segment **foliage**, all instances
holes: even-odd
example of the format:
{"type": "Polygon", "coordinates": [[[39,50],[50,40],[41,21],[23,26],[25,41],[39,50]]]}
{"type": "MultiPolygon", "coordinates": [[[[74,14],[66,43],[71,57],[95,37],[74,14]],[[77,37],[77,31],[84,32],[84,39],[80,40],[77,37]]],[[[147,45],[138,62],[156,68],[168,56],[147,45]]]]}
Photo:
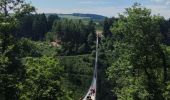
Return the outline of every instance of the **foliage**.
{"type": "Polygon", "coordinates": [[[24,0],[1,0],[0,3],[0,14],[1,24],[0,24],[2,29],[6,28],[4,27],[8,28],[16,25],[15,24],[13,24],[17,22],[17,18],[22,16],[26,14],[28,14],[33,11],[35,10],[35,8],[31,6],[31,5],[24,2],[24,0]],[[9,12],[11,12],[12,10],[13,14],[9,14],[9,12]]]}
{"type": "Polygon", "coordinates": [[[19,40],[14,47],[13,53],[14,51],[17,55],[16,56],[20,58],[31,57],[38,57],[45,56],[52,57],[56,57],[57,53],[59,48],[57,48],[53,46],[52,45],[51,43],[44,41],[45,42],[39,41],[30,41],[32,40],[25,38],[23,38],[19,40]]]}
{"type": "Polygon", "coordinates": [[[57,36],[56,40],[61,42],[62,48],[60,53],[63,55],[72,55],[85,53],[89,53],[92,49],[94,45],[95,37],[95,26],[92,20],[87,24],[89,25],[84,25],[82,21],[81,20],[77,21],[70,20],[64,19],[66,20],[61,20],[54,22],[53,28],[52,29],[52,33],[56,35],[57,36]],[[79,48],[83,46],[84,50],[83,51],[79,48]],[[79,50],[81,51],[78,51],[79,50]]]}
{"type": "Polygon", "coordinates": [[[116,99],[114,96],[121,100],[170,100],[170,61],[170,48],[166,45],[169,45],[170,31],[170,19],[166,20],[159,16],[152,15],[150,10],[142,7],[140,5],[136,4],[130,8],[127,8],[125,13],[117,18],[107,18],[103,21],[105,17],[91,14],[78,14],[78,13],[66,15],[63,16],[71,19],[59,18],[63,15],[33,14],[35,8],[28,4],[23,0],[1,0],[0,3],[0,92],[0,99],[7,100],[67,100],[76,100],[84,96],[89,88],[91,82],[93,71],[95,50],[96,32],[96,28],[100,29],[103,24],[103,37],[99,40],[101,44],[99,52],[97,91],[97,100],[108,100],[116,99]],[[51,42],[56,42],[58,46],[53,46],[51,42]]]}
{"type": "Polygon", "coordinates": [[[51,15],[47,17],[46,16],[45,14],[33,14],[29,15],[26,15],[22,17],[19,19],[21,23],[22,24],[18,27],[16,32],[15,33],[15,37],[20,38],[24,37],[25,38],[29,38],[36,41],[43,40],[45,39],[45,35],[48,31],[52,31],[51,30],[54,20],[57,20],[58,18],[58,16],[56,15],[52,16],[54,15],[51,15]]]}
{"type": "Polygon", "coordinates": [[[114,18],[105,18],[104,22],[102,23],[104,24],[103,27],[103,34],[105,37],[109,37],[113,34],[112,33],[110,29],[113,25],[113,23],[117,21],[117,19],[113,17],[114,18]]]}
{"type": "Polygon", "coordinates": [[[48,22],[48,30],[51,31],[54,21],[59,20],[60,19],[58,15],[49,15],[47,20],[48,22]]]}
{"type": "Polygon", "coordinates": [[[86,93],[89,88],[92,78],[93,67],[94,63],[93,65],[94,57],[93,59],[92,55],[89,54],[85,55],[69,56],[61,56],[57,57],[59,58],[61,63],[64,67],[65,71],[64,69],[64,79],[63,83],[67,89],[67,91],[72,91],[72,96],[70,96],[74,99],[72,100],[76,100],[83,97],[86,93]]]}
{"type": "Polygon", "coordinates": [[[18,87],[19,87],[20,91],[20,100],[26,100],[30,99],[35,100],[39,99],[44,100],[48,99],[49,100],[55,100],[53,99],[59,100],[63,99],[62,100],[66,99],[68,100],[70,99],[69,96],[67,96],[65,91],[61,84],[62,76],[61,76],[64,69],[63,68],[59,63],[59,61],[53,58],[49,57],[43,57],[39,58],[26,58],[24,64],[25,62],[26,69],[25,80],[21,83],[20,83],[18,87]]]}
{"type": "Polygon", "coordinates": [[[35,17],[33,21],[32,28],[34,35],[33,39],[36,40],[40,40],[44,39],[45,35],[45,34],[48,30],[47,24],[48,26],[47,21],[45,14],[41,14],[36,16],[35,17]]]}
{"type": "MultiPolygon", "coordinates": [[[[2,95],[3,96],[5,100],[10,100],[12,98],[15,100],[17,100],[17,95],[18,97],[17,91],[18,93],[18,88],[16,86],[19,82],[20,81],[23,79],[22,74],[24,71],[21,63],[19,59],[18,58],[18,54],[19,56],[18,52],[14,52],[15,50],[16,45],[13,45],[18,42],[16,41],[15,40],[15,39],[10,36],[8,41],[9,42],[5,50],[5,52],[1,52],[3,51],[2,46],[2,42],[0,42],[0,52],[1,50],[0,55],[0,83],[1,87],[0,85],[0,90],[4,92],[1,92],[0,95],[2,95]]],[[[3,41],[3,40],[0,36],[1,41],[3,41]]],[[[1,36],[3,36],[2,33],[1,36]]]]}
{"type": "Polygon", "coordinates": [[[20,61],[17,56],[18,54],[14,52],[13,51],[15,47],[15,43],[17,43],[17,42],[12,36],[13,31],[18,27],[19,23],[19,18],[27,14],[29,14],[35,10],[31,5],[24,2],[24,0],[1,0],[0,3],[0,43],[0,72],[1,76],[0,83],[1,85],[0,90],[2,90],[3,91],[1,95],[5,98],[3,99],[9,100],[12,98],[14,99],[12,100],[17,100],[17,95],[18,90],[16,86],[22,78],[23,69],[21,64],[20,61]],[[10,12],[13,12],[13,14],[10,14],[10,12]]]}
{"type": "Polygon", "coordinates": [[[34,46],[35,44],[37,48],[41,55],[47,56],[50,57],[56,57],[58,54],[59,48],[57,48],[53,46],[52,45],[51,43],[44,41],[45,42],[39,41],[38,42],[34,42],[34,46]]]}
{"type": "Polygon", "coordinates": [[[22,40],[17,41],[16,45],[14,47],[13,52],[15,52],[17,57],[19,58],[30,57],[37,57],[41,56],[41,53],[37,45],[32,41],[28,39],[24,38],[20,39],[22,40]]]}
{"type": "Polygon", "coordinates": [[[45,38],[46,36],[46,41],[52,42],[56,40],[57,37],[56,34],[55,34],[52,32],[48,32],[47,34],[46,32],[45,38]]]}
{"type": "Polygon", "coordinates": [[[167,19],[162,19],[162,22],[160,24],[160,29],[163,36],[162,42],[167,45],[170,45],[170,19],[166,20],[167,19]]]}
{"type": "Polygon", "coordinates": [[[130,8],[126,9],[126,11],[124,15],[120,15],[120,18],[117,23],[113,25],[112,32],[113,34],[115,39],[114,46],[115,58],[112,65],[108,70],[109,79],[115,84],[115,86],[113,90],[116,95],[117,95],[118,99],[122,100],[126,99],[131,100],[137,100],[135,99],[143,100],[147,99],[152,100],[156,100],[154,99],[160,100],[164,99],[163,94],[164,87],[164,83],[167,79],[167,64],[165,59],[165,55],[163,47],[160,44],[161,36],[159,28],[159,24],[161,19],[161,17],[157,16],[152,16],[150,10],[145,8],[141,8],[140,5],[136,4],[130,8]]]}

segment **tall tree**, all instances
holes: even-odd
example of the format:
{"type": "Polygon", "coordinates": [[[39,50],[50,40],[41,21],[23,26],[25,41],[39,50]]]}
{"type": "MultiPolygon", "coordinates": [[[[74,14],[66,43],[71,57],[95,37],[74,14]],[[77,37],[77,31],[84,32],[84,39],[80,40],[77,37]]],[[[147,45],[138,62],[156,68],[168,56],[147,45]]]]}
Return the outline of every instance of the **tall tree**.
{"type": "Polygon", "coordinates": [[[163,38],[162,42],[167,45],[170,45],[170,19],[166,20],[167,19],[162,19],[161,23],[160,24],[160,29],[163,36],[163,38]]]}
{"type": "Polygon", "coordinates": [[[55,21],[55,20],[59,20],[59,19],[58,15],[49,15],[48,18],[47,22],[48,20],[48,31],[51,31],[53,24],[55,21]]]}
{"type": "Polygon", "coordinates": [[[117,18],[113,18],[115,17],[111,18],[105,18],[103,28],[103,34],[105,37],[109,37],[113,34],[112,33],[110,29],[113,25],[113,23],[117,21],[117,18]]]}
{"type": "Polygon", "coordinates": [[[166,99],[163,97],[163,93],[164,83],[167,76],[167,71],[166,63],[164,50],[161,45],[161,35],[159,27],[160,21],[162,18],[159,16],[153,16],[151,15],[151,11],[149,9],[143,8],[138,4],[134,4],[131,8],[126,9],[125,15],[120,15],[120,18],[117,23],[113,26],[112,31],[116,41],[115,41],[114,45],[115,59],[111,67],[108,69],[109,79],[111,79],[116,86],[115,86],[114,90],[117,95],[119,100],[129,99],[134,100],[138,99],[161,100],[166,99]]]}
{"type": "Polygon", "coordinates": [[[12,31],[16,26],[18,22],[18,20],[17,19],[22,16],[26,14],[28,14],[36,9],[33,8],[35,7],[30,6],[30,4],[25,3],[24,0],[1,0],[0,3],[0,21],[1,19],[0,27],[1,33],[3,33],[4,34],[3,45],[2,44],[3,50],[2,48],[3,52],[5,52],[6,46],[6,41],[8,37],[9,33],[13,32],[12,31]],[[13,14],[8,13],[10,12],[13,12],[13,14]]]}
{"type": "Polygon", "coordinates": [[[20,21],[21,23],[17,29],[15,33],[15,37],[20,38],[24,37],[27,38],[31,38],[31,40],[33,36],[32,25],[34,17],[34,15],[25,15],[24,17],[20,18],[20,21]]]}
{"type": "Polygon", "coordinates": [[[0,59],[0,81],[0,90],[2,90],[2,92],[0,92],[0,95],[4,96],[5,100],[11,100],[11,97],[13,100],[17,100],[17,94],[16,85],[21,78],[21,76],[20,76],[22,72],[21,73],[20,63],[17,59],[15,52],[13,52],[13,49],[15,45],[16,41],[16,40],[12,38],[11,33],[13,33],[19,23],[19,21],[18,19],[24,15],[28,14],[36,9],[33,8],[35,7],[30,6],[30,4],[25,3],[24,0],[0,0],[0,33],[1,43],[0,59]],[[10,12],[13,12],[11,15],[10,12]]]}
{"type": "Polygon", "coordinates": [[[62,74],[64,70],[58,60],[50,57],[43,57],[39,58],[27,58],[25,59],[26,73],[26,78],[19,86],[20,91],[20,95],[19,99],[24,100],[30,99],[35,100],[70,100],[69,96],[66,94],[69,93],[65,91],[65,89],[61,83],[62,79],[62,74]]]}
{"type": "Polygon", "coordinates": [[[62,50],[67,54],[71,55],[72,54],[77,54],[77,50],[80,55],[82,52],[86,52],[87,53],[92,50],[92,47],[94,47],[94,43],[96,38],[95,35],[95,25],[93,21],[90,21],[86,26],[80,19],[79,21],[75,21],[66,19],[63,20],[55,21],[53,25],[52,32],[57,35],[57,40],[60,40],[62,44],[61,44],[63,48],[62,50]]]}
{"type": "Polygon", "coordinates": [[[47,27],[47,20],[45,14],[36,14],[32,24],[32,28],[34,36],[33,39],[36,40],[43,40],[45,36],[45,32],[46,33],[48,28],[47,27]]]}

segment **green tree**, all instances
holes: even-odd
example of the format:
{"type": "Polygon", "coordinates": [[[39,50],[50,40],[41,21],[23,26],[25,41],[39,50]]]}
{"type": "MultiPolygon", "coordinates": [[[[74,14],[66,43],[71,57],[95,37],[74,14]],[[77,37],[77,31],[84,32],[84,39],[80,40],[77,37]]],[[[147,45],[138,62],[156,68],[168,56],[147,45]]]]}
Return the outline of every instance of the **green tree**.
{"type": "Polygon", "coordinates": [[[48,32],[47,34],[46,32],[45,38],[46,36],[46,40],[52,42],[56,40],[57,38],[56,34],[52,32],[48,32]]]}
{"type": "Polygon", "coordinates": [[[125,99],[132,100],[143,100],[147,99],[152,100],[158,99],[156,100],[162,100],[164,99],[163,95],[164,87],[166,81],[167,73],[167,67],[165,57],[166,56],[164,52],[165,51],[161,45],[161,41],[160,24],[161,17],[159,16],[152,16],[150,10],[145,8],[140,7],[140,5],[136,3],[135,5],[130,8],[126,9],[126,11],[124,15],[119,15],[120,18],[117,23],[113,25],[112,31],[115,39],[114,46],[115,58],[112,67],[108,68],[108,73],[109,77],[116,86],[114,87],[114,91],[117,95],[118,99],[123,100],[127,100],[125,99]]]}
{"type": "Polygon", "coordinates": [[[34,38],[32,39],[37,40],[43,40],[45,36],[45,32],[46,33],[48,28],[47,25],[47,20],[45,14],[37,14],[39,15],[35,15],[35,17],[33,21],[32,30],[33,30],[34,38]]]}
{"type": "Polygon", "coordinates": [[[162,19],[161,23],[160,24],[160,29],[163,36],[163,38],[162,42],[167,45],[170,45],[170,19],[166,20],[167,19],[162,19]]]}
{"type": "Polygon", "coordinates": [[[15,52],[13,52],[13,48],[15,47],[15,43],[17,42],[12,36],[13,31],[15,30],[19,23],[19,18],[35,10],[34,7],[30,6],[30,4],[25,3],[24,0],[1,0],[0,3],[0,37],[1,41],[0,46],[0,73],[1,78],[0,81],[1,86],[0,88],[3,92],[0,93],[4,98],[6,100],[11,100],[11,97],[13,100],[17,100],[17,92],[16,83],[17,85],[19,81],[22,80],[22,68],[19,60],[18,60],[15,52]],[[13,12],[13,14],[8,13],[10,12],[13,12]]]}
{"type": "Polygon", "coordinates": [[[25,37],[23,38],[28,38],[32,39],[33,37],[32,25],[34,17],[36,16],[34,15],[26,15],[24,16],[20,18],[19,17],[20,24],[15,33],[15,37],[20,38],[25,37]]]}
{"type": "Polygon", "coordinates": [[[48,20],[48,31],[51,31],[53,24],[56,20],[60,20],[59,19],[58,15],[49,15],[48,18],[47,22],[48,20]]]}
{"type": "Polygon", "coordinates": [[[86,26],[81,20],[75,21],[77,20],[73,20],[63,19],[64,20],[59,20],[55,21],[53,25],[52,32],[54,35],[55,33],[57,37],[56,39],[61,41],[62,49],[62,53],[66,54],[66,55],[83,54],[81,53],[85,52],[86,49],[86,53],[89,53],[92,49],[93,45],[94,47],[94,42],[96,38],[95,35],[95,25],[93,21],[90,21],[86,26]],[[80,52],[81,50],[83,52],[80,52]],[[85,49],[83,50],[81,49],[85,49]],[[78,50],[79,52],[77,52],[78,50]]]}
{"type": "Polygon", "coordinates": [[[62,74],[64,70],[64,69],[60,64],[58,60],[50,57],[43,57],[39,58],[26,58],[24,62],[26,67],[25,67],[26,72],[25,76],[26,74],[25,80],[20,84],[18,86],[20,90],[20,95],[19,99],[22,100],[30,100],[28,99],[37,100],[58,100],[70,100],[70,99],[65,89],[61,83],[62,78],[62,74]]]}
{"type": "Polygon", "coordinates": [[[3,45],[2,43],[3,50],[2,48],[3,52],[4,52],[6,48],[6,41],[9,35],[13,30],[14,29],[15,29],[18,23],[18,18],[24,16],[22,15],[28,14],[36,9],[33,8],[35,7],[33,7],[28,4],[23,1],[25,0],[1,0],[0,3],[0,22],[1,20],[0,25],[0,32],[4,34],[3,45]],[[9,12],[13,12],[13,14],[9,14],[9,12]]]}
{"type": "Polygon", "coordinates": [[[110,30],[113,25],[113,23],[117,21],[117,18],[111,17],[113,18],[105,18],[104,22],[102,23],[104,24],[103,27],[103,35],[106,37],[110,37],[112,34],[111,30],[110,30]]]}

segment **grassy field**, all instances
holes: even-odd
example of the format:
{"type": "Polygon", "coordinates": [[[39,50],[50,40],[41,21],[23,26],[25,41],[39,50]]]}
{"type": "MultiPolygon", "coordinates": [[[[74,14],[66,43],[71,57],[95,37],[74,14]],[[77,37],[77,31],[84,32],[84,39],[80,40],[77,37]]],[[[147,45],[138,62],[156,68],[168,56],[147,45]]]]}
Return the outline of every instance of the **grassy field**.
{"type": "Polygon", "coordinates": [[[90,18],[88,17],[81,17],[70,15],[57,15],[62,18],[73,19],[86,19],[90,20],[90,18]]]}

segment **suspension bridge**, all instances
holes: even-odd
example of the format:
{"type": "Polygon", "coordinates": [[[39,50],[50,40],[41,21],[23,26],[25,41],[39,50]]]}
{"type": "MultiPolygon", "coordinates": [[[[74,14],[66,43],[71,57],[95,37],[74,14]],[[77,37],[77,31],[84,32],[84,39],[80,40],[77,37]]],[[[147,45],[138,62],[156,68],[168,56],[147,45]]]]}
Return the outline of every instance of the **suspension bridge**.
{"type": "Polygon", "coordinates": [[[98,57],[98,50],[99,38],[99,34],[97,34],[96,41],[96,51],[95,64],[93,75],[92,82],[90,87],[87,93],[83,99],[81,100],[96,100],[97,84],[97,71],[98,57]]]}

